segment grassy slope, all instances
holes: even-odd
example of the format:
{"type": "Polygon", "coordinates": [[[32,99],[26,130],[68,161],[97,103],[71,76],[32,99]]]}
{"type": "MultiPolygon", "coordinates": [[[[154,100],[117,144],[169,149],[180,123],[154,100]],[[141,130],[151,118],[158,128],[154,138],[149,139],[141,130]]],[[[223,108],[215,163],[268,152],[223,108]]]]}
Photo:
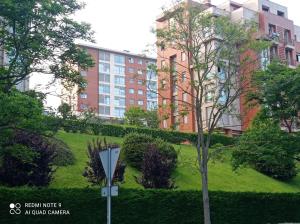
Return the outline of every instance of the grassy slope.
{"type": "MultiPolygon", "coordinates": [[[[237,173],[233,172],[229,163],[230,162],[217,162],[209,164],[209,186],[210,190],[237,191],[279,192],[300,192],[300,174],[298,176],[288,183],[280,182],[259,173],[251,169],[244,169],[237,173]]],[[[72,134],[61,132],[59,132],[57,137],[65,141],[72,149],[75,155],[76,159],[75,165],[64,167],[59,167],[56,172],[54,179],[50,186],[51,188],[85,187],[90,186],[82,175],[82,173],[87,161],[86,146],[87,142],[91,140],[97,136],[82,134],[72,134]]],[[[176,185],[180,189],[200,189],[200,177],[196,167],[196,151],[192,146],[180,145],[175,146],[179,151],[179,161],[178,166],[173,175],[176,185]]],[[[141,186],[136,183],[134,176],[137,176],[139,173],[131,167],[126,167],[125,182],[122,186],[125,188],[141,188],[141,186]]],[[[110,137],[106,137],[107,141],[109,142],[121,144],[123,138],[110,137]]]]}

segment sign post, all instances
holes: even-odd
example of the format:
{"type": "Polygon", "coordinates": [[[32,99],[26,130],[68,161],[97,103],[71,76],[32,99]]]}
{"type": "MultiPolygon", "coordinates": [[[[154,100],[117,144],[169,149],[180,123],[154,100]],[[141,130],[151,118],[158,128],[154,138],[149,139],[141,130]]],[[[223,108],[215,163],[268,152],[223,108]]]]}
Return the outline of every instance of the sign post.
{"type": "Polygon", "coordinates": [[[118,194],[118,187],[116,186],[112,186],[112,181],[113,177],[116,167],[120,152],[120,148],[108,148],[108,150],[102,151],[99,154],[107,179],[107,187],[102,188],[102,196],[107,197],[107,224],[111,224],[111,196],[117,196],[118,194]]]}

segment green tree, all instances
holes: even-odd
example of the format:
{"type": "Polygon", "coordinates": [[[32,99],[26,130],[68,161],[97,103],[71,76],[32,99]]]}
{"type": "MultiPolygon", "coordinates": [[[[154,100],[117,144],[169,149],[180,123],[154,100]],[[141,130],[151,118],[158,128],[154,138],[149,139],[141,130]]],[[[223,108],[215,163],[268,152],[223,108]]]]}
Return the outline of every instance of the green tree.
{"type": "Polygon", "coordinates": [[[290,134],[293,130],[293,126],[295,126],[299,121],[298,115],[300,110],[300,68],[294,69],[290,68],[286,65],[277,61],[275,61],[268,66],[266,70],[255,73],[252,80],[253,86],[253,91],[249,94],[248,99],[251,106],[258,104],[262,107],[262,111],[268,116],[273,118],[281,122],[283,126],[287,129],[290,134]]]}
{"type": "Polygon", "coordinates": [[[248,129],[240,138],[232,155],[232,163],[235,170],[242,166],[249,166],[260,172],[277,179],[286,180],[293,178],[297,174],[295,161],[297,153],[300,151],[300,141],[299,136],[283,132],[280,128],[278,123],[272,119],[268,118],[259,119],[257,117],[251,128],[248,129]]]}
{"type": "Polygon", "coordinates": [[[0,45],[8,57],[9,62],[0,68],[0,87],[6,92],[10,91],[14,85],[25,79],[34,72],[42,74],[53,74],[55,79],[59,79],[64,80],[64,83],[73,83],[78,84],[80,90],[84,85],[85,81],[80,75],[78,68],[86,69],[92,66],[93,62],[88,53],[76,46],[75,40],[93,41],[93,33],[90,28],[90,24],[76,22],[71,16],[77,11],[83,8],[83,4],[79,3],[75,0],[58,0],[54,1],[42,0],[4,0],[0,2],[0,45]]]}
{"type": "Polygon", "coordinates": [[[185,1],[181,3],[178,0],[175,5],[171,6],[169,10],[164,10],[161,18],[166,19],[165,25],[156,29],[157,39],[157,48],[160,49],[159,57],[167,62],[158,67],[159,85],[159,90],[162,92],[170,88],[174,91],[178,90],[186,94],[192,100],[185,100],[171,96],[169,98],[165,93],[166,100],[171,102],[167,113],[175,116],[174,121],[184,114],[191,113],[196,121],[197,142],[196,146],[199,169],[201,175],[204,217],[204,224],[211,224],[210,213],[210,208],[208,186],[208,173],[209,149],[211,137],[223,114],[230,113],[235,114],[235,106],[240,96],[248,86],[245,75],[249,74],[249,67],[258,62],[257,58],[249,57],[248,53],[252,51],[255,55],[268,45],[263,41],[255,40],[252,35],[257,31],[257,27],[253,21],[234,22],[228,17],[209,13],[199,4],[189,1],[185,1]],[[179,60],[175,60],[169,65],[170,58],[165,56],[164,51],[165,48],[185,53],[186,57],[185,63],[179,60]],[[187,71],[185,77],[187,85],[185,86],[181,85],[181,70],[187,71]],[[204,101],[210,96],[210,113],[205,111],[206,106],[204,101]],[[219,72],[217,68],[221,68],[223,72],[219,72]],[[205,131],[208,131],[205,137],[205,131]]]}
{"type": "Polygon", "coordinates": [[[143,109],[139,107],[130,107],[125,113],[125,120],[126,124],[133,125],[139,127],[158,128],[159,122],[158,113],[157,115],[157,110],[150,110],[148,111],[143,109]]]}
{"type": "Polygon", "coordinates": [[[66,103],[62,103],[58,108],[58,112],[61,116],[63,120],[65,120],[71,117],[72,115],[71,107],[70,105],[66,103]]]}

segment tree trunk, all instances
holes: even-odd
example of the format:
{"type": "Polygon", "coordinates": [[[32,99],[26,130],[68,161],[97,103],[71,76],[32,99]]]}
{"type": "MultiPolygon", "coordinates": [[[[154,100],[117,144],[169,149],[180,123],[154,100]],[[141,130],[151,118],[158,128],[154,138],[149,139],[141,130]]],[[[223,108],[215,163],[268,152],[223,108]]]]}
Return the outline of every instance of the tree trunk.
{"type": "Polygon", "coordinates": [[[211,224],[210,213],[209,193],[208,190],[208,176],[207,161],[203,161],[206,159],[203,157],[202,158],[202,171],[201,175],[202,179],[202,192],[203,204],[204,220],[204,224],[211,224]]]}

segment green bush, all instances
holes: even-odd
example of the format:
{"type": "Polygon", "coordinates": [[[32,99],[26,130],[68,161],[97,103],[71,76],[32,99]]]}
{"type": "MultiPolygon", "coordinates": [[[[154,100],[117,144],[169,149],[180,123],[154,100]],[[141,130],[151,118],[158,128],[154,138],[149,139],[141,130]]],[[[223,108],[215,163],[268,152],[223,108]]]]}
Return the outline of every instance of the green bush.
{"type": "Polygon", "coordinates": [[[73,153],[66,143],[65,143],[61,140],[54,138],[48,138],[49,143],[53,145],[54,147],[53,146],[55,156],[53,159],[53,165],[59,166],[63,166],[72,165],[75,163],[75,158],[73,153]]]}
{"type": "MultiPolygon", "coordinates": [[[[11,223],[34,224],[44,223],[49,224],[58,223],[91,224],[106,223],[106,198],[102,198],[98,188],[94,189],[16,189],[0,188],[0,211],[2,211],[0,218],[0,223],[11,223]],[[24,203],[30,202],[59,202],[63,206],[59,209],[68,209],[71,215],[47,215],[43,216],[25,215],[24,203]],[[13,202],[21,203],[22,209],[22,214],[18,215],[10,215],[8,205],[13,202]]],[[[119,196],[112,199],[112,223],[121,224],[130,224],[134,223],[145,224],[203,224],[203,216],[201,192],[193,191],[148,190],[138,190],[120,189],[119,196]]],[[[251,193],[243,192],[239,193],[229,192],[210,192],[211,214],[213,224],[251,224],[282,223],[300,223],[300,194],[291,194],[251,193]]]]}
{"type": "Polygon", "coordinates": [[[152,137],[145,134],[133,133],[129,133],[131,134],[126,135],[123,142],[122,147],[123,150],[125,155],[126,161],[132,166],[140,170],[143,162],[144,154],[149,144],[153,143],[155,141],[152,137]]]}
{"type": "Polygon", "coordinates": [[[141,170],[142,164],[144,159],[144,155],[149,145],[155,145],[155,146],[167,159],[172,171],[176,167],[177,159],[177,153],[174,147],[169,143],[159,138],[153,138],[152,136],[144,134],[136,133],[131,133],[127,135],[126,135],[123,142],[122,148],[124,152],[126,160],[130,165],[138,169],[139,170],[141,170]]]}
{"type": "Polygon", "coordinates": [[[270,119],[266,119],[254,123],[252,127],[241,136],[232,155],[233,161],[233,166],[235,169],[243,165],[247,165],[266,175],[270,176],[276,179],[285,180],[291,179],[297,174],[296,170],[295,157],[300,148],[300,142],[299,137],[283,132],[280,128],[279,124],[270,119]]]}

